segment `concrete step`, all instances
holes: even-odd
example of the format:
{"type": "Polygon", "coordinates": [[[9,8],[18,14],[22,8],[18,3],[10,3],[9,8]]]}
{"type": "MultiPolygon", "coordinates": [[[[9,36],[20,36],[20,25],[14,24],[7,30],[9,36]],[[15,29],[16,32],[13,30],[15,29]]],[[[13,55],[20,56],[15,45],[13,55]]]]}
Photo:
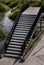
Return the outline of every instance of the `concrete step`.
{"type": "Polygon", "coordinates": [[[21,46],[19,45],[13,45],[9,44],[8,46],[10,47],[14,47],[15,48],[16,47],[21,48],[21,46]]]}
{"type": "Polygon", "coordinates": [[[9,42],[9,44],[18,45],[23,45],[23,43],[11,42],[9,42]]]}
{"type": "Polygon", "coordinates": [[[28,29],[33,25],[22,25],[20,26],[16,26],[16,28],[20,28],[23,29],[21,28],[28,29]]]}
{"type": "Polygon", "coordinates": [[[17,37],[13,37],[10,39],[14,39],[23,40],[26,38],[17,37]]]}
{"type": "Polygon", "coordinates": [[[20,35],[26,35],[27,33],[28,32],[24,32],[18,31],[20,32],[15,32],[12,34],[20,34],[18,35],[22,34],[20,35]]]}
{"type": "Polygon", "coordinates": [[[16,39],[11,39],[12,42],[19,42],[23,43],[25,41],[23,40],[16,40],[18,39],[14,40],[16,39]]]}
{"type": "Polygon", "coordinates": [[[14,33],[12,37],[18,37],[25,38],[27,36],[23,35],[14,35],[14,33]]]}
{"type": "Polygon", "coordinates": [[[21,29],[17,28],[13,31],[29,31],[30,28],[25,28],[23,29],[19,28],[21,29]]]}
{"type": "Polygon", "coordinates": [[[28,22],[22,22],[17,24],[17,26],[26,25],[32,25],[34,23],[31,23],[27,21],[28,22]]]}
{"type": "Polygon", "coordinates": [[[26,20],[20,21],[19,21],[17,25],[20,24],[18,25],[27,23],[28,25],[28,23],[31,24],[33,23],[33,20],[27,20],[25,21],[26,20]]]}
{"type": "Polygon", "coordinates": [[[21,52],[21,49],[13,48],[8,47],[7,50],[15,51],[20,52],[21,52]]]}
{"type": "Polygon", "coordinates": [[[11,58],[19,58],[20,60],[20,55],[16,55],[10,54],[6,54],[3,56],[11,58]]]}
{"type": "Polygon", "coordinates": [[[31,18],[35,18],[37,16],[35,15],[27,15],[23,14],[25,15],[21,15],[21,17],[25,18],[29,18],[27,17],[31,18]]]}
{"type": "Polygon", "coordinates": [[[7,54],[19,55],[23,54],[20,52],[9,50],[7,50],[6,53],[7,54]]]}
{"type": "Polygon", "coordinates": [[[16,32],[12,35],[25,35],[26,37],[27,33],[19,33],[17,32],[16,34],[16,32]]]}
{"type": "Polygon", "coordinates": [[[29,20],[33,21],[36,19],[34,18],[20,18],[19,22],[20,21],[26,21],[24,20],[29,21],[27,20],[31,21],[29,20]]]}

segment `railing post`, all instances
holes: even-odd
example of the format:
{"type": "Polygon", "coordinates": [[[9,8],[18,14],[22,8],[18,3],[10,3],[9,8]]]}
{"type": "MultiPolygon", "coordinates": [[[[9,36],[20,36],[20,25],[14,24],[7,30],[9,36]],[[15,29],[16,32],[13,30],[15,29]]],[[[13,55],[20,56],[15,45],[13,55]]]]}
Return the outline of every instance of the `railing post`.
{"type": "Polygon", "coordinates": [[[42,31],[42,19],[40,19],[40,31],[42,31]]]}

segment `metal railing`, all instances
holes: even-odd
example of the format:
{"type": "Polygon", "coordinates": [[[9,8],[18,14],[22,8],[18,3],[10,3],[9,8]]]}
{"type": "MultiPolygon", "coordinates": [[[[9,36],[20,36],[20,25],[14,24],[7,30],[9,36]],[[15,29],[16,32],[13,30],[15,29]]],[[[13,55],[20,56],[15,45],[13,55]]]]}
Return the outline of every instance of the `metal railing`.
{"type": "Polygon", "coordinates": [[[29,2],[25,3],[21,8],[20,11],[17,15],[15,19],[15,21],[11,30],[6,40],[5,45],[5,52],[7,48],[11,38],[14,31],[19,20],[20,16],[24,10],[25,10],[29,7],[29,3],[31,2],[29,2]]]}
{"type": "MultiPolygon", "coordinates": [[[[38,22],[39,18],[42,12],[43,14],[44,10],[44,7],[41,7],[39,12],[38,13],[38,14],[30,30],[28,33],[27,37],[26,38],[22,47],[22,50],[24,50],[26,45],[25,41],[27,41],[28,42],[30,38],[33,33],[33,31],[35,28],[38,22]]],[[[22,55],[21,59],[23,59],[25,57],[26,53],[22,55]]]]}

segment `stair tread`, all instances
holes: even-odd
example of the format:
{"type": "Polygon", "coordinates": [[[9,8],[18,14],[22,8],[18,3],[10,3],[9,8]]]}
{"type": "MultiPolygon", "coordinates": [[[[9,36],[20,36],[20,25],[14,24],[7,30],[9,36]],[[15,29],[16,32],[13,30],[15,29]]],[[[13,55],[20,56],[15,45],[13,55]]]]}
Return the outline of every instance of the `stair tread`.
{"type": "Polygon", "coordinates": [[[16,58],[20,58],[20,55],[16,55],[10,54],[6,54],[3,56],[7,57],[16,58]]]}
{"type": "Polygon", "coordinates": [[[20,32],[14,32],[14,34],[21,34],[26,35],[28,33],[26,32],[22,32],[18,31],[20,32]]]}
{"type": "Polygon", "coordinates": [[[15,31],[14,35],[17,35],[15,34],[20,35],[27,35],[27,33],[17,33],[19,32],[16,33],[15,31]]]}
{"type": "Polygon", "coordinates": [[[13,31],[27,31],[31,28],[27,29],[18,29],[18,28],[13,31]]]}
{"type": "Polygon", "coordinates": [[[18,24],[17,25],[20,23],[28,23],[26,24],[30,23],[29,24],[33,23],[33,20],[26,19],[28,20],[24,21],[26,20],[21,21],[23,20],[19,20],[18,24]]]}
{"type": "Polygon", "coordinates": [[[21,37],[25,38],[27,36],[23,35],[14,35],[13,33],[13,37],[20,37],[23,38],[21,37]]]}
{"type": "Polygon", "coordinates": [[[34,23],[31,23],[27,21],[28,22],[22,22],[17,24],[17,26],[26,25],[32,25],[34,23]]]}
{"type": "Polygon", "coordinates": [[[16,26],[16,28],[21,28],[21,29],[23,28],[26,29],[24,28],[28,29],[33,25],[22,25],[20,26],[16,26]]]}
{"type": "Polygon", "coordinates": [[[13,44],[18,44],[22,45],[22,43],[14,42],[11,41],[8,43],[13,44]]]}
{"type": "Polygon", "coordinates": [[[27,32],[29,31],[21,30],[16,30],[13,32],[27,32]]]}
{"type": "Polygon", "coordinates": [[[29,31],[30,27],[28,28],[19,28],[17,26],[15,30],[23,30],[26,31],[24,30],[29,31]]]}
{"type": "Polygon", "coordinates": [[[17,47],[22,47],[19,45],[20,46],[16,45],[13,45],[9,44],[8,46],[17,47]]]}
{"type": "Polygon", "coordinates": [[[26,38],[17,37],[13,37],[10,39],[15,39],[24,40],[26,38]]]}
{"type": "Polygon", "coordinates": [[[13,48],[9,48],[8,46],[7,50],[18,51],[16,52],[21,52],[21,49],[13,48]]]}
{"type": "Polygon", "coordinates": [[[8,48],[20,49],[21,49],[21,47],[15,46],[8,46],[8,48]]]}
{"type": "Polygon", "coordinates": [[[24,40],[12,39],[10,40],[13,41],[19,41],[23,42],[24,40]]]}
{"type": "Polygon", "coordinates": [[[22,19],[18,20],[22,22],[23,21],[34,21],[36,19],[22,19]]]}
{"type": "Polygon", "coordinates": [[[6,53],[9,54],[7,53],[13,54],[11,53],[16,54],[14,53],[18,54],[21,54],[21,52],[9,50],[7,50],[6,53]]]}
{"type": "Polygon", "coordinates": [[[36,17],[38,15],[32,15],[22,14],[21,17],[28,17],[26,16],[31,17],[36,17]]]}
{"type": "Polygon", "coordinates": [[[19,17],[22,19],[23,18],[33,19],[37,17],[35,16],[29,16],[25,15],[27,16],[23,16],[19,17]]]}

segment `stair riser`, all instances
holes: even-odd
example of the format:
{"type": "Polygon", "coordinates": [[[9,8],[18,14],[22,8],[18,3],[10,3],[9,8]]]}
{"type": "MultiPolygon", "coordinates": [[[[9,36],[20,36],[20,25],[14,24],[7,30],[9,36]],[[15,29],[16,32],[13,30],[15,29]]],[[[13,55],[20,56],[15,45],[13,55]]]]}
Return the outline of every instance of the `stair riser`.
{"type": "Polygon", "coordinates": [[[13,48],[22,49],[19,47],[15,47],[9,46],[8,47],[13,48]]]}
{"type": "Polygon", "coordinates": [[[10,49],[6,49],[9,51],[13,51],[16,52],[14,51],[21,52],[21,50],[17,50],[13,49],[15,50],[10,49]]]}
{"type": "Polygon", "coordinates": [[[19,59],[18,58],[20,59],[20,57],[14,57],[5,55],[4,57],[13,58],[19,59]]]}
{"type": "Polygon", "coordinates": [[[23,55],[20,53],[11,53],[13,52],[9,53],[11,52],[6,52],[6,54],[10,54],[17,55],[23,55]]]}

